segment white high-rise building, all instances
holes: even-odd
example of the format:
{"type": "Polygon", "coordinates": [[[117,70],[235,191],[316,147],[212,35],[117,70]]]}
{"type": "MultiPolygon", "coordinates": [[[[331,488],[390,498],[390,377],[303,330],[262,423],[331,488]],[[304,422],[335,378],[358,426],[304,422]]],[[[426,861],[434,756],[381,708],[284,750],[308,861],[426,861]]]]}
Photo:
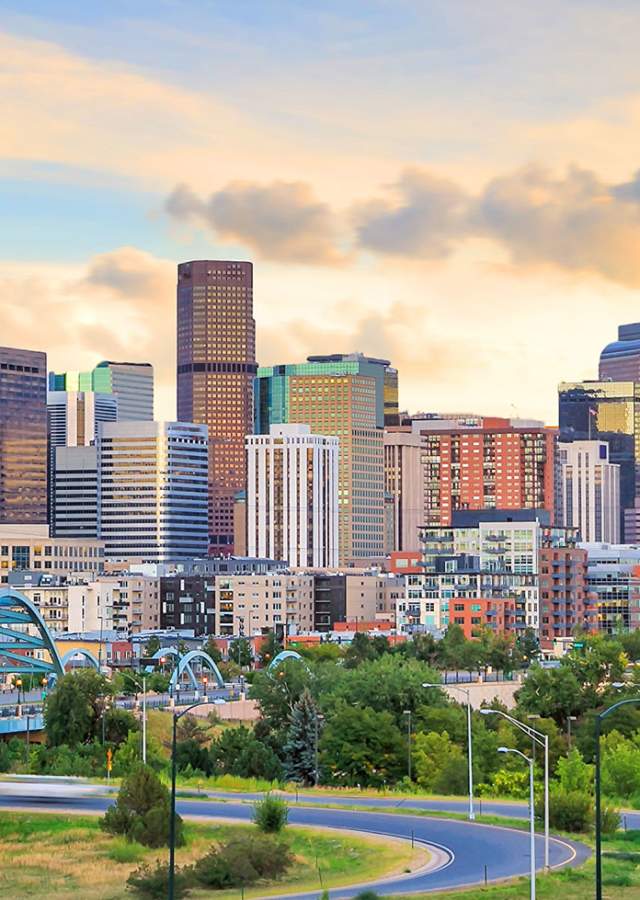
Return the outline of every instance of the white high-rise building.
{"type": "Polygon", "coordinates": [[[83,391],[65,390],[63,391],[48,391],[47,396],[48,433],[49,447],[79,447],[88,446],[95,442],[99,423],[104,422],[114,422],[118,420],[118,405],[116,395],[89,390],[83,391]]]}
{"type": "Polygon", "coordinates": [[[556,510],[557,525],[579,528],[581,541],[615,543],[620,542],[620,466],[609,462],[609,444],[598,440],[582,440],[569,443],[562,442],[557,445],[558,468],[556,510]]]}
{"type": "Polygon", "coordinates": [[[336,567],[338,563],[338,464],[339,438],[311,433],[308,424],[271,425],[269,435],[249,435],[246,440],[248,472],[247,487],[247,552],[249,556],[266,557],[285,560],[293,567],[336,567]]]}
{"type": "Polygon", "coordinates": [[[141,422],[129,421],[100,425],[97,445],[98,467],[98,533],[105,544],[105,557],[113,559],[133,559],[145,562],[161,562],[207,555],[208,545],[208,426],[187,423],[141,422]]]}

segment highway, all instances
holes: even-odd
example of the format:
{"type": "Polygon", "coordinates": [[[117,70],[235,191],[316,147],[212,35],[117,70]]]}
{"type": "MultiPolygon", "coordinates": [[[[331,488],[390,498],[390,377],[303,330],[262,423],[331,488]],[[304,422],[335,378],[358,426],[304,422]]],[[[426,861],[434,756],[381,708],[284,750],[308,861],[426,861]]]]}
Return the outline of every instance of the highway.
{"type": "MultiPolygon", "coordinates": [[[[490,881],[529,874],[529,837],[525,831],[441,818],[430,818],[409,813],[385,813],[379,804],[393,803],[385,798],[343,798],[341,802],[371,806],[370,812],[322,808],[292,804],[289,813],[289,824],[352,830],[356,832],[382,834],[423,843],[437,850],[438,866],[374,883],[370,887],[385,896],[452,889],[483,883],[486,874],[490,881]]],[[[104,811],[113,801],[100,786],[80,783],[69,779],[50,779],[32,778],[0,782],[0,807],[10,809],[27,809],[57,812],[71,811],[91,814],[104,811]]],[[[181,815],[206,819],[220,818],[249,821],[252,815],[250,800],[256,795],[227,795],[224,799],[192,800],[178,797],[178,810],[181,815]]],[[[582,845],[553,838],[550,848],[551,867],[582,863],[590,851],[582,845]]],[[[355,887],[331,890],[332,900],[344,900],[355,896],[361,888],[355,887]]],[[[538,835],[536,842],[536,858],[540,867],[543,859],[543,839],[538,835]]],[[[320,890],[306,894],[288,895],[289,900],[318,897],[320,890]]],[[[334,798],[323,798],[319,802],[334,802],[334,798]]]]}

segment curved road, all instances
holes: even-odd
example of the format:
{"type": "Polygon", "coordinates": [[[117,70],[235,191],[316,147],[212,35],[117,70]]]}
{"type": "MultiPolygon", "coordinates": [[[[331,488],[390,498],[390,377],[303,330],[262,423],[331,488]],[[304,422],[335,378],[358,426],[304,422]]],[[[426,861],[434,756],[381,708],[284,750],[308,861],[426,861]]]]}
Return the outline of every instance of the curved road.
{"type": "MultiPolygon", "coordinates": [[[[391,814],[375,809],[374,804],[394,802],[375,798],[357,798],[358,805],[372,805],[371,813],[344,809],[325,809],[299,805],[290,806],[289,819],[291,824],[341,829],[387,835],[403,839],[412,839],[444,850],[441,866],[434,870],[417,872],[373,883],[370,887],[385,896],[459,888],[484,882],[486,864],[488,880],[495,880],[529,874],[529,838],[527,832],[496,826],[396,813],[391,814]]],[[[113,801],[90,785],[35,780],[0,783],[0,807],[94,813],[104,811],[113,801]]],[[[221,818],[249,821],[252,815],[252,808],[239,797],[227,795],[226,803],[216,799],[205,801],[179,799],[178,810],[182,815],[202,818],[221,818]]],[[[581,863],[590,851],[583,845],[552,839],[550,849],[551,867],[581,863]]],[[[332,889],[331,896],[337,900],[354,897],[362,888],[332,889]]],[[[536,858],[540,867],[543,859],[543,839],[536,836],[536,858]]],[[[319,897],[320,890],[305,894],[287,895],[289,900],[319,897]]]]}

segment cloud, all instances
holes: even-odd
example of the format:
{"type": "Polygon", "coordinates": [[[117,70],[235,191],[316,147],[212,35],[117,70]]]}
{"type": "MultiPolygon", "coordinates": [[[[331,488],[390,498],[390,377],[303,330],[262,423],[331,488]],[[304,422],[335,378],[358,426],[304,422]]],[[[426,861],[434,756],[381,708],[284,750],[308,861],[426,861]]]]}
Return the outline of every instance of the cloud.
{"type": "Polygon", "coordinates": [[[522,266],[550,264],[569,271],[594,273],[628,286],[640,286],[640,175],[623,184],[606,184],[592,171],[573,166],[559,178],[540,165],[529,165],[510,174],[492,178],[476,196],[451,183],[415,169],[406,171],[393,188],[399,199],[394,203],[384,200],[355,209],[357,238],[361,247],[383,254],[425,259],[446,258],[469,237],[487,238],[496,242],[509,253],[513,262],[522,266]]]}
{"type": "Polygon", "coordinates": [[[344,262],[345,258],[338,248],[336,222],[329,206],[318,201],[306,183],[277,181],[267,186],[237,181],[210,195],[207,200],[202,200],[186,185],[178,185],[166,200],[165,208],[169,215],[178,220],[212,228],[218,239],[243,243],[264,258],[278,261],[310,264],[333,265],[344,262]]]}

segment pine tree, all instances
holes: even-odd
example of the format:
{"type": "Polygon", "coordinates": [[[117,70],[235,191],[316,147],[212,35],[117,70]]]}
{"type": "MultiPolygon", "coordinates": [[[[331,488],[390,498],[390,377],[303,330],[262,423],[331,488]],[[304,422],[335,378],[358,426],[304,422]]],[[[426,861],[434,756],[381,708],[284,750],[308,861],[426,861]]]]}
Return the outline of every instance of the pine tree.
{"type": "Polygon", "coordinates": [[[288,734],[284,749],[284,765],[287,779],[305,784],[314,784],[316,780],[316,740],[319,733],[319,718],[317,706],[309,690],[305,688],[299,699],[295,704],[292,712],[288,734]]]}

